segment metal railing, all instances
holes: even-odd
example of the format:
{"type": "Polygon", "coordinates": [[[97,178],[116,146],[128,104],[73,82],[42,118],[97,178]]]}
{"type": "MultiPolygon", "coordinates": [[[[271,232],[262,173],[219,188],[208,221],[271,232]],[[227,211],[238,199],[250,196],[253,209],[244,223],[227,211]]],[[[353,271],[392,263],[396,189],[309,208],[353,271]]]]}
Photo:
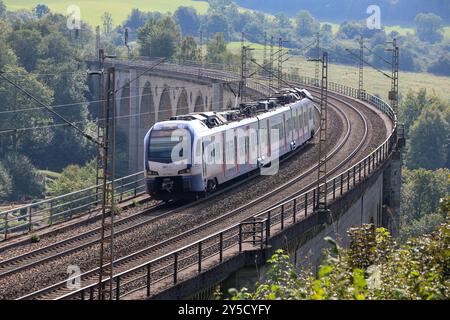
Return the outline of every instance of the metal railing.
{"type": "MultiPolygon", "coordinates": [[[[318,203],[317,187],[302,194],[292,197],[277,205],[269,208],[242,222],[234,225],[179,249],[125,271],[115,274],[112,279],[115,289],[110,298],[117,299],[140,290],[145,290],[147,298],[151,296],[153,292],[172,286],[189,277],[221,263],[227,258],[234,256],[247,249],[263,249],[273,234],[314,214],[318,203]]],[[[382,100],[369,94],[365,94],[363,99],[390,117],[394,124],[394,128],[388,138],[377,148],[363,159],[345,171],[335,176],[324,183],[327,197],[332,203],[377,173],[391,155],[397,143],[397,119],[390,106],[382,100]]],[[[65,295],[61,299],[93,299],[98,298],[98,283],[92,283],[65,295]]],[[[331,90],[355,97],[357,90],[337,84],[332,84],[331,90]]],[[[314,78],[299,77],[294,80],[307,85],[317,85],[314,78]]],[[[110,280],[105,278],[104,283],[110,280]]]]}
{"type": "MultiPolygon", "coordinates": [[[[102,193],[98,186],[93,186],[88,188],[30,204],[11,209],[0,213],[0,239],[4,240],[8,239],[11,235],[17,235],[31,232],[65,221],[88,214],[96,214],[100,209],[102,193]]],[[[145,181],[143,172],[138,173],[123,177],[115,180],[115,195],[116,201],[121,202],[142,194],[145,190],[145,181]]]]}
{"type": "MultiPolygon", "coordinates": [[[[52,198],[0,212],[0,241],[4,241],[13,235],[19,235],[28,233],[65,221],[84,215],[98,212],[101,195],[97,193],[98,186],[93,186],[88,188],[52,198]]],[[[154,71],[161,71],[199,76],[211,79],[229,82],[237,81],[238,77],[236,67],[217,64],[205,64],[201,65],[196,62],[188,61],[184,61],[182,66],[173,61],[169,61],[158,66],[154,71]]],[[[140,195],[145,191],[144,176],[144,172],[143,171],[115,180],[117,202],[130,197],[140,195]]],[[[148,67],[150,63],[158,61],[158,59],[149,59],[145,60],[138,60],[119,62],[118,67],[122,64],[128,67],[148,67]]],[[[255,80],[250,80],[246,83],[248,88],[262,94],[270,91],[269,87],[263,83],[255,80]]]]}

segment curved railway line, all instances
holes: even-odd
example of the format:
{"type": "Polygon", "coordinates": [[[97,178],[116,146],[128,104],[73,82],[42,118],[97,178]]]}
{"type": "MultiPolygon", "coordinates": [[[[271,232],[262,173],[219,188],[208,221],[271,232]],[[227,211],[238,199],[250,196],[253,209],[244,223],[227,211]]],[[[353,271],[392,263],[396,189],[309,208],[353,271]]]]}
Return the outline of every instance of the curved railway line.
{"type": "MultiPolygon", "coordinates": [[[[269,209],[278,205],[283,201],[309,190],[317,183],[313,176],[318,165],[313,165],[295,177],[260,196],[242,205],[229,210],[224,214],[218,214],[210,220],[196,225],[190,228],[180,226],[179,232],[172,236],[123,256],[115,261],[115,272],[123,272],[152,259],[162,256],[177,247],[183,247],[187,241],[193,241],[206,233],[210,234],[221,228],[225,228],[235,220],[239,221],[250,218],[260,212],[260,208],[269,209]],[[275,199],[281,195],[280,200],[275,199]]],[[[328,154],[329,161],[337,159],[328,174],[337,174],[359,158],[363,157],[362,150],[368,148],[370,153],[370,140],[368,120],[371,116],[360,111],[365,108],[356,108],[351,102],[364,107],[363,103],[345,98],[341,95],[334,93],[329,93],[329,104],[344,120],[345,131],[337,144],[328,154]],[[360,128],[353,128],[356,122],[350,121],[349,110],[358,118],[360,128]],[[350,143],[351,130],[358,131],[354,136],[361,138],[350,143]],[[334,157],[347,147],[347,152],[342,155],[340,160],[334,157]]],[[[25,271],[62,258],[73,253],[89,249],[95,249],[95,245],[99,242],[99,235],[100,227],[90,230],[44,247],[21,254],[0,262],[0,280],[17,276],[25,271]]],[[[143,226],[159,223],[186,210],[198,210],[197,207],[241,185],[256,177],[256,175],[229,186],[213,195],[192,203],[176,208],[170,208],[171,204],[167,205],[156,205],[117,221],[115,225],[117,229],[116,235],[127,235],[143,226]]],[[[20,299],[59,299],[71,297],[73,291],[66,288],[66,279],[41,289],[34,288],[32,292],[25,295],[26,291],[21,293],[20,299]]],[[[94,268],[82,274],[82,288],[94,284],[98,279],[98,268],[94,268]]],[[[122,280],[126,282],[135,277],[143,277],[139,274],[131,274],[122,280]]],[[[310,90],[317,96],[317,89],[312,87],[307,90],[310,90]]],[[[161,261],[161,271],[166,267],[161,261]]],[[[295,152],[287,158],[299,154],[295,152]]],[[[161,278],[167,277],[162,273],[161,278]]]]}
{"type": "MultiPolygon", "coordinates": [[[[289,186],[294,184],[313,172],[316,166],[314,166],[295,178],[265,195],[243,206],[229,212],[186,232],[180,234],[155,245],[119,259],[116,262],[116,267],[119,272],[131,267],[137,263],[147,260],[156,252],[161,250],[168,245],[173,245],[181,242],[187,238],[211,227],[217,224],[225,219],[229,219],[234,216],[251,207],[256,203],[260,202],[279,192],[289,186]]],[[[27,296],[23,298],[34,298],[38,297],[46,299],[52,299],[63,296],[66,292],[65,285],[65,281],[27,296]],[[63,289],[55,289],[59,287],[63,289]],[[38,295],[43,294],[42,297],[38,295]]],[[[365,131],[357,147],[352,154],[348,155],[344,161],[330,171],[335,173],[361,148],[365,141],[367,136],[367,124],[365,118],[359,113],[360,116],[364,123],[365,131]]],[[[330,153],[330,158],[339,151],[346,142],[350,136],[351,126],[349,119],[347,117],[347,131],[344,137],[337,147],[330,153]]],[[[95,275],[96,269],[83,274],[83,284],[88,283],[96,279],[95,275]]],[[[309,188],[314,185],[314,182],[303,187],[300,191],[305,191],[309,188]]],[[[143,223],[148,223],[152,220],[145,222],[143,223]]],[[[356,109],[352,107],[356,112],[356,109]]]]}

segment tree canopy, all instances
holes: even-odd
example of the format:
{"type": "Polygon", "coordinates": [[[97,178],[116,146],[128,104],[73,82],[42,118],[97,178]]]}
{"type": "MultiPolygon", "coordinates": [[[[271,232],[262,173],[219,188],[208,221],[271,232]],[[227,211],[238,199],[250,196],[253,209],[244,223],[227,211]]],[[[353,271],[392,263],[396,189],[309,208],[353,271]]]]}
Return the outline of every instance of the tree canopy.
{"type": "Polygon", "coordinates": [[[412,239],[403,245],[399,245],[384,228],[375,229],[374,225],[367,225],[351,228],[348,232],[350,240],[350,245],[348,249],[340,248],[332,238],[325,238],[331,245],[331,249],[326,250],[325,259],[318,269],[317,275],[307,268],[297,272],[289,257],[282,250],[278,250],[268,261],[270,268],[262,282],[257,283],[255,291],[249,291],[246,287],[239,290],[230,290],[232,300],[273,300],[277,299],[312,300],[423,300],[439,299],[446,300],[450,298],[450,275],[448,271],[450,260],[448,252],[448,244],[450,240],[450,218],[431,234],[422,236],[412,239]]]}
{"type": "Polygon", "coordinates": [[[177,22],[181,29],[181,31],[184,36],[194,36],[198,35],[200,24],[200,19],[195,9],[190,7],[181,6],[174,12],[173,17],[176,22],[177,22]]]}
{"type": "Polygon", "coordinates": [[[441,41],[444,38],[442,33],[443,29],[442,18],[436,14],[430,13],[420,13],[415,17],[416,29],[416,33],[420,40],[429,42],[433,43],[441,41]]]}
{"type": "Polygon", "coordinates": [[[138,29],[138,42],[140,46],[140,53],[142,56],[155,57],[166,57],[171,58],[176,54],[179,41],[181,37],[179,27],[171,17],[167,16],[161,20],[152,19],[148,20],[144,27],[138,29]]]}

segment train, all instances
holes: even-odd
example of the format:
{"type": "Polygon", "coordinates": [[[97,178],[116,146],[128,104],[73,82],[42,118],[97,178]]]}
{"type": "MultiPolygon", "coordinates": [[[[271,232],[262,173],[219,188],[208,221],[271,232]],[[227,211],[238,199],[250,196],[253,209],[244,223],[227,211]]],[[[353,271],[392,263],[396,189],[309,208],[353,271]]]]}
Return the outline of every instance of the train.
{"type": "Polygon", "coordinates": [[[263,174],[276,174],[276,163],[283,157],[309,142],[314,136],[318,126],[313,97],[306,89],[293,88],[282,90],[264,100],[243,103],[231,110],[196,112],[172,117],[168,120],[155,123],[148,131],[144,139],[144,170],[146,190],[152,198],[165,201],[185,199],[196,199],[215,191],[222,185],[258,170],[263,174]]]}

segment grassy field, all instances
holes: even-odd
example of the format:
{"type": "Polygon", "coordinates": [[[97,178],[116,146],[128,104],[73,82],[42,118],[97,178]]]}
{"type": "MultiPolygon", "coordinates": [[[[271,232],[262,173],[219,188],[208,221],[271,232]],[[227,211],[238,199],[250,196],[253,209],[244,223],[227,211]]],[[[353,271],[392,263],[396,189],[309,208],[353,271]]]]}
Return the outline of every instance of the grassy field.
{"type": "MultiPolygon", "coordinates": [[[[399,79],[399,88],[401,95],[405,96],[409,89],[417,91],[421,88],[426,88],[430,93],[434,91],[440,97],[450,101],[450,77],[441,77],[426,73],[400,72],[399,79]]],[[[387,100],[387,95],[391,85],[391,80],[382,74],[367,66],[366,65],[364,74],[365,89],[370,93],[375,94],[379,94],[382,98],[387,100]]],[[[358,86],[358,68],[353,66],[334,64],[330,64],[329,69],[329,81],[340,83],[357,88],[358,86]]],[[[314,77],[315,63],[306,61],[304,57],[294,56],[284,63],[285,70],[293,71],[298,74],[314,77]]],[[[231,51],[238,53],[240,49],[240,43],[233,42],[228,47],[231,51]]],[[[263,55],[263,50],[254,50],[253,56],[261,62],[263,55]]],[[[256,44],[251,46],[257,49],[262,49],[261,45],[256,44]]],[[[385,72],[390,74],[390,70],[385,72]]]]}
{"type": "MultiPolygon", "coordinates": [[[[404,36],[408,34],[408,33],[413,34],[415,34],[415,28],[413,27],[404,27],[400,26],[396,25],[398,26],[385,26],[384,28],[387,34],[393,31],[397,31],[400,35],[404,36]]],[[[446,39],[450,39],[450,26],[445,26],[444,29],[444,36],[446,39]]]]}
{"type": "Polygon", "coordinates": [[[38,4],[46,4],[52,11],[64,14],[67,14],[67,8],[71,5],[76,5],[80,7],[81,11],[81,19],[92,25],[102,25],[101,17],[105,11],[112,13],[113,24],[116,25],[122,23],[130,13],[133,8],[138,8],[142,11],[174,12],[180,6],[189,6],[193,7],[200,13],[206,13],[209,4],[205,1],[179,0],[125,0],[62,0],[5,0],[4,2],[8,10],[27,9],[33,8],[38,4]]]}

